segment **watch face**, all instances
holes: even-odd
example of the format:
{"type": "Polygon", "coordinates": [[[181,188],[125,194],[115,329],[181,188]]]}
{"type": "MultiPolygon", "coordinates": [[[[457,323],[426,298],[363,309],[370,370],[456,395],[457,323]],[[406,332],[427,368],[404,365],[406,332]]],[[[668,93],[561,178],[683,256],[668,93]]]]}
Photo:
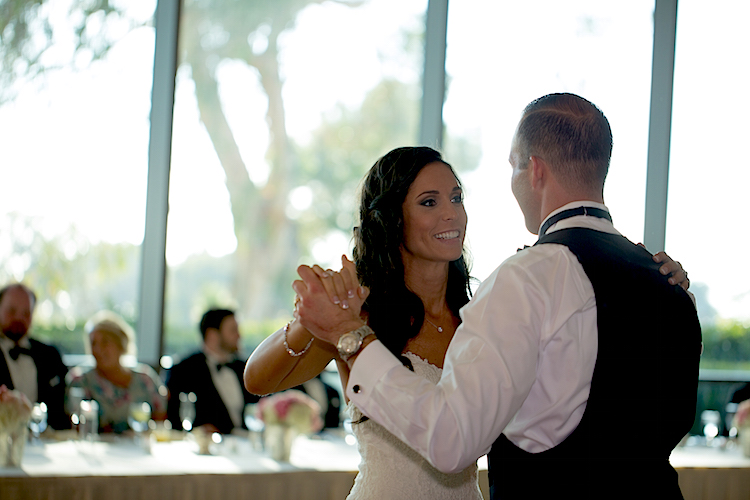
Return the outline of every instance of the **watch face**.
{"type": "Polygon", "coordinates": [[[355,351],[359,347],[360,341],[355,335],[350,334],[346,334],[340,338],[339,346],[340,344],[340,350],[346,353],[350,353],[355,351]]]}

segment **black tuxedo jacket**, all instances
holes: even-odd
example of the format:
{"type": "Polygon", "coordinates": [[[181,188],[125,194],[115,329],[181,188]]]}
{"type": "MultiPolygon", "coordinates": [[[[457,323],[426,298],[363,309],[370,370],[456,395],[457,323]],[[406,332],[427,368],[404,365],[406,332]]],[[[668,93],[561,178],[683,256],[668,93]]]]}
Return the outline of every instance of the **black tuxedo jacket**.
{"type": "MultiPolygon", "coordinates": [[[[169,391],[167,414],[174,429],[183,429],[179,413],[180,402],[178,394],[194,392],[196,396],[194,427],[206,424],[212,424],[223,434],[230,434],[234,425],[227,409],[217,389],[214,384],[203,352],[197,352],[179,363],[173,366],[168,375],[166,384],[169,391]]],[[[258,396],[251,394],[244,388],[243,375],[245,363],[239,359],[229,363],[226,367],[232,369],[236,374],[244,395],[245,404],[255,403],[259,400],[258,396]]],[[[243,420],[241,428],[246,428],[243,420]]]]}
{"type": "MultiPolygon", "coordinates": [[[[70,428],[70,421],[65,409],[65,378],[68,370],[62,359],[58,350],[54,347],[30,338],[30,354],[37,368],[38,401],[46,404],[48,412],[48,425],[54,429],[65,429],[70,428]]],[[[0,385],[5,385],[10,389],[16,388],[11,378],[6,358],[0,350],[0,385]]]]}

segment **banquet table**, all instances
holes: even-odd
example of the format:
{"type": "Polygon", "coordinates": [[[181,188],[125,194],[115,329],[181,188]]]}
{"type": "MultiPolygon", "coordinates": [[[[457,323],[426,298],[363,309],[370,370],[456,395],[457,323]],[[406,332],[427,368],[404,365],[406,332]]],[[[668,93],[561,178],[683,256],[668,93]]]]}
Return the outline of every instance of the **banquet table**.
{"type": "Polygon", "coordinates": [[[228,435],[221,444],[211,446],[211,455],[199,455],[197,444],[186,439],[152,444],[149,451],[132,439],[121,438],[111,442],[70,440],[27,445],[20,468],[0,467],[0,500],[28,499],[71,500],[231,500],[299,498],[305,500],[344,499],[353,484],[360,458],[355,444],[347,444],[340,434],[326,434],[316,438],[298,437],[293,446],[290,462],[277,462],[262,451],[256,451],[247,439],[228,435]]]}
{"type": "Polygon", "coordinates": [[[671,465],[677,470],[679,477],[679,484],[685,500],[750,500],[750,458],[744,456],[738,447],[721,447],[687,446],[675,449],[670,458],[671,465]]]}
{"type": "MultiPolygon", "coordinates": [[[[311,438],[297,437],[289,463],[276,462],[263,451],[254,449],[245,437],[229,436],[211,449],[212,455],[200,455],[194,442],[183,440],[151,444],[150,452],[131,439],[120,439],[113,441],[49,441],[27,445],[20,468],[0,467],[0,500],[133,500],[235,500],[262,499],[343,500],[353,484],[360,458],[355,444],[342,433],[332,432],[311,438]]],[[[677,470],[685,500],[750,500],[750,459],[743,456],[737,448],[680,447],[672,453],[671,461],[677,470]]],[[[486,457],[479,459],[480,485],[485,497],[489,499],[486,457]]]]}

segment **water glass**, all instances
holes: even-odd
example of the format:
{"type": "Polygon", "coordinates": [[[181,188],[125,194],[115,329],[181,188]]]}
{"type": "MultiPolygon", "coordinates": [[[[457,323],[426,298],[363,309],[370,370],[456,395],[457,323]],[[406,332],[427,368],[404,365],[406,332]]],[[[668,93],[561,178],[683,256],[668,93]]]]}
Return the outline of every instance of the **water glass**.
{"type": "Polygon", "coordinates": [[[718,436],[719,432],[719,425],[721,421],[720,411],[712,410],[705,410],[701,412],[701,424],[703,427],[703,432],[708,444],[711,444],[712,440],[718,436]]]}
{"type": "Polygon", "coordinates": [[[78,416],[79,420],[79,432],[82,437],[94,440],[97,440],[99,425],[99,406],[96,400],[82,400],[80,403],[80,408],[78,416]]]}
{"type": "Polygon", "coordinates": [[[29,427],[32,433],[32,437],[35,442],[39,442],[41,433],[47,428],[47,406],[43,401],[41,403],[35,403],[32,409],[31,415],[29,423],[29,427]]]}
{"type": "Polygon", "coordinates": [[[251,444],[254,449],[259,451],[263,449],[264,445],[263,435],[265,427],[264,423],[257,415],[257,404],[249,404],[245,406],[244,413],[244,422],[248,430],[248,437],[251,444]]]}
{"type": "Polygon", "coordinates": [[[184,393],[184,392],[179,394],[179,415],[184,431],[191,432],[196,415],[196,410],[195,406],[197,398],[194,392],[184,393]]]}
{"type": "Polygon", "coordinates": [[[81,402],[85,397],[85,390],[81,387],[70,387],[68,391],[67,405],[67,409],[74,430],[78,430],[80,423],[80,406],[81,402]]]}

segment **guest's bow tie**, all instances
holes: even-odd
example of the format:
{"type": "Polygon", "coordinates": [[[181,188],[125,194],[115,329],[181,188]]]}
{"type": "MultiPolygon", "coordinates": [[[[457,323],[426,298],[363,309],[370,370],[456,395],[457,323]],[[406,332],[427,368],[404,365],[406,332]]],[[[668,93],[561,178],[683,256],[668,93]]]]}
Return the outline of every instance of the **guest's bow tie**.
{"type": "Polygon", "coordinates": [[[31,356],[31,350],[17,344],[9,350],[9,354],[11,358],[15,361],[19,358],[20,355],[24,355],[31,356]]]}
{"type": "Polygon", "coordinates": [[[231,362],[226,362],[222,363],[217,363],[216,366],[216,370],[219,371],[223,368],[229,366],[231,362]]]}

